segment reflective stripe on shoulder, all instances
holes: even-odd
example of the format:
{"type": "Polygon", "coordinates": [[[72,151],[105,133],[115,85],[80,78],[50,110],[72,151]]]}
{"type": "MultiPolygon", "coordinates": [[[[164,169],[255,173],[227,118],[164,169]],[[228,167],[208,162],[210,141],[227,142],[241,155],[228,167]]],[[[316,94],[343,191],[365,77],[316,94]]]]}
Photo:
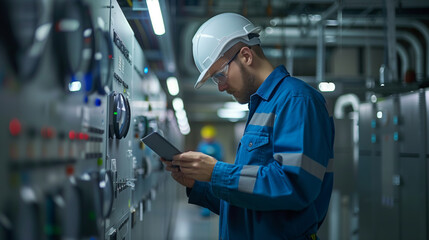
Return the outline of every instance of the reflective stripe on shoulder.
{"type": "Polygon", "coordinates": [[[326,167],[315,161],[302,153],[278,153],[274,155],[274,159],[280,163],[285,166],[289,166],[298,167],[303,169],[309,173],[322,181],[323,181],[324,175],[326,171],[326,167]]]}
{"type": "Polygon", "coordinates": [[[260,167],[261,166],[249,165],[244,165],[241,171],[238,186],[238,191],[248,193],[252,193],[255,185],[258,171],[260,167]]]}
{"type": "Polygon", "coordinates": [[[251,120],[250,119],[249,125],[255,125],[260,126],[273,127],[275,118],[277,116],[273,113],[254,113],[251,120]]]}

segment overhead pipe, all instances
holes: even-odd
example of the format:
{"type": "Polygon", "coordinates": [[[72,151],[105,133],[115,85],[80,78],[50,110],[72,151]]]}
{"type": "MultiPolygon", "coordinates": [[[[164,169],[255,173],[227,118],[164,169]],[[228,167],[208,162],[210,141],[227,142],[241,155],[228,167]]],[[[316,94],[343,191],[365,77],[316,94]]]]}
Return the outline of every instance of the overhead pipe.
{"type": "MultiPolygon", "coordinates": [[[[419,77],[425,76],[429,80],[429,29],[426,25],[421,22],[417,20],[408,20],[400,18],[396,18],[396,27],[412,27],[419,31],[423,36],[425,40],[426,52],[425,57],[426,55],[426,62],[425,75],[421,72],[423,75],[419,77]]],[[[348,27],[357,26],[383,26],[386,19],[378,18],[347,18],[341,20],[341,24],[343,27],[348,26],[348,27]]],[[[275,25],[279,27],[285,24],[289,27],[292,25],[299,25],[299,18],[296,16],[290,16],[285,18],[275,18],[271,20],[275,25]],[[284,23],[282,24],[276,24],[278,23],[284,23]]]]}
{"type": "Polygon", "coordinates": [[[406,72],[409,68],[409,60],[408,55],[405,49],[401,44],[397,43],[396,46],[396,51],[398,54],[401,61],[401,74],[402,80],[406,78],[405,77],[406,72]]]}
{"type": "Polygon", "coordinates": [[[336,119],[343,119],[345,114],[345,108],[351,105],[354,112],[358,112],[359,110],[360,101],[356,94],[346,94],[341,96],[336,100],[336,102],[334,108],[334,115],[336,119]]]}
{"type": "MultiPolygon", "coordinates": [[[[413,49],[415,53],[415,60],[416,72],[417,80],[421,80],[423,69],[423,55],[421,51],[422,47],[420,43],[416,37],[411,34],[407,32],[402,31],[398,31],[396,35],[397,38],[405,40],[409,42],[413,49]]],[[[325,31],[326,35],[331,36],[336,36],[340,35],[343,37],[364,37],[383,38],[385,33],[377,30],[359,29],[350,29],[342,30],[340,34],[337,30],[327,29],[325,31]]],[[[266,37],[270,41],[278,43],[280,41],[274,39],[273,36],[280,36],[284,33],[288,38],[288,44],[290,39],[294,37],[300,38],[300,32],[298,28],[293,29],[289,28],[285,30],[280,28],[271,28],[269,34],[270,38],[266,37]]],[[[311,31],[307,36],[317,39],[319,32],[315,31],[311,31]]],[[[303,41],[301,38],[297,43],[303,41]]]]}

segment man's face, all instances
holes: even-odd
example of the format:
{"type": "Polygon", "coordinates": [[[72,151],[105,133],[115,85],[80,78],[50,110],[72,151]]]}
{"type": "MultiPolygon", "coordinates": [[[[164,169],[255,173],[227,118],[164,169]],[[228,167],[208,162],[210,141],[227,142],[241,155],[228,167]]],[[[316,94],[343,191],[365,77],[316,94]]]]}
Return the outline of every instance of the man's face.
{"type": "Polygon", "coordinates": [[[230,63],[227,75],[227,81],[223,84],[219,84],[218,87],[219,91],[225,91],[233,96],[235,100],[241,104],[248,103],[250,100],[250,96],[255,93],[258,88],[256,84],[255,77],[244,67],[240,61],[236,59],[230,63]]]}

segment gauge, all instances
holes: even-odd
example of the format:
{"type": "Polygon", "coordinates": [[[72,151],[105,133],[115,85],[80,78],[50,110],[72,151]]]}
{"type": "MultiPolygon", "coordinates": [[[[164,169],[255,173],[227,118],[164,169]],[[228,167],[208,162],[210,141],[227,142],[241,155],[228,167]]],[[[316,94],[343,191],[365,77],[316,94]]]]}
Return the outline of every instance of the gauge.
{"type": "Polygon", "coordinates": [[[79,191],[77,187],[75,178],[71,177],[66,183],[63,190],[64,205],[64,209],[62,211],[63,216],[62,217],[63,220],[61,224],[63,239],[79,239],[80,228],[81,208],[81,203],[79,191]]]}
{"type": "Polygon", "coordinates": [[[8,1],[10,14],[11,28],[7,35],[11,32],[14,37],[14,44],[8,45],[12,50],[16,46],[14,57],[15,57],[15,65],[20,79],[25,81],[26,80],[32,79],[36,72],[40,63],[46,47],[52,24],[49,21],[43,22],[48,18],[43,15],[48,12],[43,9],[43,2],[36,0],[17,0],[13,1],[8,1]]]}
{"type": "Polygon", "coordinates": [[[103,95],[106,94],[105,87],[110,87],[111,79],[112,64],[113,52],[113,46],[112,41],[108,32],[104,31],[100,28],[97,28],[95,31],[96,44],[94,58],[95,56],[95,64],[93,69],[93,73],[95,88],[97,89],[98,93],[103,95]]]}
{"type": "Polygon", "coordinates": [[[109,126],[109,135],[112,139],[114,135],[118,139],[125,138],[129,130],[131,114],[130,111],[130,106],[127,98],[123,94],[119,93],[112,92],[110,96],[111,110],[109,126]]]}
{"type": "Polygon", "coordinates": [[[100,220],[99,209],[98,210],[100,199],[99,184],[98,177],[95,177],[93,173],[85,173],[77,179],[77,186],[79,190],[81,203],[81,211],[80,228],[81,238],[98,236],[99,227],[98,220],[100,220]]]}
{"type": "Polygon", "coordinates": [[[94,79],[92,73],[95,66],[95,61],[94,57],[95,51],[95,36],[94,29],[92,23],[92,15],[88,5],[84,4],[82,5],[83,15],[83,33],[82,37],[84,41],[83,42],[83,48],[81,56],[82,56],[82,61],[77,74],[79,76],[83,76],[85,84],[85,89],[87,93],[91,93],[95,90],[95,86],[94,79]]]}
{"type": "Polygon", "coordinates": [[[9,5],[10,15],[12,22],[12,31],[16,38],[17,43],[20,49],[27,49],[31,47],[35,39],[35,35],[36,31],[39,26],[42,14],[42,8],[41,1],[35,0],[8,0],[9,5]]]}
{"type": "Polygon", "coordinates": [[[38,203],[35,192],[30,187],[25,187],[21,189],[21,199],[19,205],[18,213],[14,230],[16,231],[14,235],[19,240],[33,240],[41,239],[41,230],[43,225],[40,218],[41,217],[40,210],[40,203],[38,203]]]}
{"type": "MultiPolygon", "coordinates": [[[[5,70],[4,68],[11,67],[17,72],[17,64],[15,56],[16,56],[18,47],[16,40],[11,32],[13,32],[12,28],[8,9],[5,2],[1,0],[0,5],[0,54],[1,62],[0,68],[1,70],[0,74],[2,74],[0,77],[1,78],[4,76],[5,70]],[[3,62],[4,59],[7,62],[3,62]]],[[[0,84],[2,82],[0,78],[0,84]]]]}
{"type": "Polygon", "coordinates": [[[144,116],[138,116],[135,118],[134,133],[136,138],[142,138],[147,135],[148,127],[148,121],[146,117],[144,116]]]}
{"type": "Polygon", "coordinates": [[[47,235],[47,239],[61,239],[61,219],[62,221],[61,215],[60,215],[64,207],[65,202],[63,196],[58,192],[59,193],[53,192],[55,193],[48,194],[46,198],[45,205],[45,213],[46,211],[45,220],[45,234],[47,235]]]}
{"type": "Polygon", "coordinates": [[[94,42],[91,18],[88,8],[79,0],[63,1],[59,0],[55,1],[54,12],[54,20],[55,28],[54,41],[57,51],[57,55],[60,66],[60,80],[61,82],[65,81],[65,88],[72,92],[81,90],[81,86],[84,85],[86,91],[92,91],[93,88],[92,79],[86,75],[87,72],[91,65],[91,61],[93,56],[94,42]]]}
{"type": "Polygon", "coordinates": [[[113,202],[114,198],[113,179],[112,173],[110,170],[106,171],[105,172],[104,170],[100,172],[100,176],[99,187],[101,191],[101,207],[101,213],[103,218],[108,218],[112,210],[113,202]]]}

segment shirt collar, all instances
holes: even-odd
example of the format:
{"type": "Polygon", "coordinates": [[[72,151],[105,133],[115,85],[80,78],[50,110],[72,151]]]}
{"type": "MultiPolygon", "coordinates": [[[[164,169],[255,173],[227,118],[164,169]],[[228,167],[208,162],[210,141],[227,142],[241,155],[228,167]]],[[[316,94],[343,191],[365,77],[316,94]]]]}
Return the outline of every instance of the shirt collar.
{"type": "Polygon", "coordinates": [[[286,69],[283,65],[279,65],[281,66],[276,67],[271,73],[264,81],[258,89],[255,94],[261,97],[262,99],[267,100],[269,99],[277,85],[286,77],[290,75],[286,69]]]}

